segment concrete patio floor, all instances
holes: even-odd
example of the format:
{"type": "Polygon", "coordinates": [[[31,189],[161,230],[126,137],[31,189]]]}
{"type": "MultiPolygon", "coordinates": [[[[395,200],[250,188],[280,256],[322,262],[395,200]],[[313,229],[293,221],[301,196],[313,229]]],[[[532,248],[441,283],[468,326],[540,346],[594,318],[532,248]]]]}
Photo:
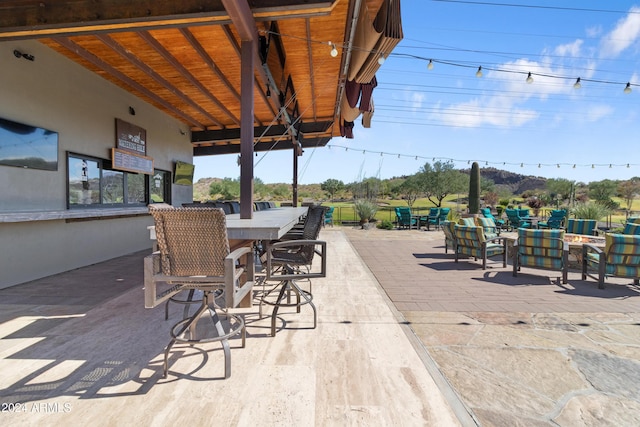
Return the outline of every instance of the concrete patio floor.
{"type": "Polygon", "coordinates": [[[314,280],[313,292],[318,311],[318,328],[311,329],[311,310],[304,306],[301,313],[281,312],[287,327],[270,338],[268,319],[258,319],[256,307],[244,309],[249,331],[246,348],[238,348],[239,340],[232,340],[232,376],[224,381],[223,355],[217,344],[173,347],[168,378],[162,378],[162,360],[170,326],[178,320],[182,309],[172,305],[170,321],[164,321],[164,308],[144,309],[142,283],[142,252],[0,291],[0,419],[4,425],[177,425],[269,425],[552,426],[640,426],[640,289],[625,281],[613,280],[601,291],[593,280],[581,281],[578,273],[570,273],[568,285],[555,283],[558,273],[526,269],[516,278],[499,263],[484,271],[473,261],[453,262],[453,255],[444,253],[442,232],[410,230],[361,230],[344,227],[326,228],[321,233],[329,248],[329,277],[314,280]]]}

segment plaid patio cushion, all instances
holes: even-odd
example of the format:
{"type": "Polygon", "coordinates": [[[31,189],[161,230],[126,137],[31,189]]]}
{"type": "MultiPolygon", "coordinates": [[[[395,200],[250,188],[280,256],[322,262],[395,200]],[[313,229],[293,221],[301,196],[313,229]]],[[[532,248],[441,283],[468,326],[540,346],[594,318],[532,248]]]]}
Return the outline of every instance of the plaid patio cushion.
{"type": "Polygon", "coordinates": [[[485,236],[488,239],[492,238],[497,237],[497,227],[495,222],[492,218],[480,217],[475,217],[476,225],[480,226],[483,228],[485,236]]]}
{"type": "Polygon", "coordinates": [[[533,267],[551,269],[562,269],[563,261],[564,230],[548,229],[518,229],[518,247],[519,265],[533,267]]]}
{"type": "MultiPolygon", "coordinates": [[[[640,235],[640,223],[627,222],[623,231],[623,234],[628,235],[640,235]]],[[[638,218],[633,218],[636,219],[638,218]]]]}
{"type": "Polygon", "coordinates": [[[469,226],[476,226],[476,223],[474,218],[472,217],[465,217],[463,218],[459,218],[458,222],[460,225],[469,226]]]}
{"type": "Polygon", "coordinates": [[[572,219],[574,218],[568,220],[566,231],[569,233],[587,235],[593,235],[597,224],[597,220],[583,219],[572,219]]]}

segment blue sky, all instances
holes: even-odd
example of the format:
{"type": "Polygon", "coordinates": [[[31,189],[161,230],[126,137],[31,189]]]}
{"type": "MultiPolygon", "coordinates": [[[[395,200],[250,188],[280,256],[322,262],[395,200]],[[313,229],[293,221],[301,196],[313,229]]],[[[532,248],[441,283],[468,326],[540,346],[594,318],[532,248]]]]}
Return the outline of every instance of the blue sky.
{"type": "MultiPolygon", "coordinates": [[[[476,0],[405,0],[401,3],[404,38],[377,72],[378,87],[372,93],[376,109],[370,130],[363,128],[358,117],[354,130],[354,139],[334,138],[324,148],[306,149],[299,161],[299,184],[319,183],[332,177],[348,183],[369,177],[388,178],[416,173],[427,161],[453,159],[457,168],[469,168],[469,162],[478,161],[481,167],[490,166],[523,174],[588,182],[606,179],[627,179],[640,174],[640,2],[617,0],[613,2],[582,0],[498,0],[489,2],[476,0]],[[631,83],[632,93],[623,93],[627,82],[631,83]],[[573,88],[578,76],[582,82],[579,89],[573,88]],[[477,68],[482,66],[482,77],[476,77],[477,68]],[[530,71],[534,82],[525,82],[530,71]],[[433,69],[427,69],[429,59],[433,60],[433,69]]],[[[257,153],[254,175],[267,183],[292,182],[291,152],[257,153]]],[[[238,177],[240,172],[235,155],[195,157],[195,177],[238,177]]]]}

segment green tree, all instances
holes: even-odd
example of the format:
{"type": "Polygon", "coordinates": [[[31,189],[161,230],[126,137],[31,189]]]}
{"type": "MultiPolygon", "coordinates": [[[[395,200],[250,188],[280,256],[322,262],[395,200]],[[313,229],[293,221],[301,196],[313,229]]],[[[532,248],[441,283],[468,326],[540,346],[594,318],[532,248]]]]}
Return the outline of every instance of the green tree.
{"type": "Polygon", "coordinates": [[[575,182],[568,179],[560,178],[552,178],[546,180],[546,188],[549,193],[551,200],[572,200],[574,196],[575,188],[575,182]]]}
{"type": "Polygon", "coordinates": [[[445,162],[437,161],[432,165],[428,162],[420,169],[419,176],[423,190],[429,200],[437,207],[441,207],[442,202],[447,195],[457,193],[465,193],[468,186],[468,176],[460,171],[454,169],[454,164],[451,162],[445,162]]]}
{"type": "Polygon", "coordinates": [[[418,175],[411,175],[400,184],[396,188],[396,193],[402,197],[407,203],[410,208],[411,208],[417,199],[423,192],[422,184],[420,179],[418,175]]]}
{"type": "Polygon", "coordinates": [[[239,179],[225,178],[220,181],[211,183],[209,189],[209,194],[212,199],[217,199],[222,198],[226,200],[235,200],[239,198],[240,194],[240,184],[239,179]]]}
{"type": "Polygon", "coordinates": [[[608,203],[615,194],[617,189],[617,183],[611,180],[605,179],[605,180],[594,182],[589,183],[589,197],[599,202],[608,203]]]}
{"type": "Polygon", "coordinates": [[[332,179],[328,179],[321,184],[321,189],[329,194],[331,201],[333,201],[334,197],[337,192],[342,191],[345,187],[344,183],[340,180],[332,179]]]}
{"type": "Polygon", "coordinates": [[[631,210],[631,208],[633,201],[638,194],[640,194],[640,178],[632,178],[632,179],[620,182],[617,187],[618,194],[622,197],[625,202],[627,206],[627,210],[631,210]]]}

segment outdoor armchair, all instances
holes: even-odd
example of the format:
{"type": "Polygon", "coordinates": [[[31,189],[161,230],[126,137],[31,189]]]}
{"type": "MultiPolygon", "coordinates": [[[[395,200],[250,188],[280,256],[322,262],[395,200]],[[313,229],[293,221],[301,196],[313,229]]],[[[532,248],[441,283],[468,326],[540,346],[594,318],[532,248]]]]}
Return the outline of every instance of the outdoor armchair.
{"type": "Polygon", "coordinates": [[[551,229],[558,229],[562,228],[566,215],[566,211],[562,209],[558,210],[552,210],[550,215],[547,221],[538,221],[538,228],[551,229]]]}
{"type": "Polygon", "coordinates": [[[229,313],[229,309],[238,306],[243,298],[251,293],[254,284],[253,253],[251,247],[242,247],[231,252],[227,235],[225,213],[220,208],[155,208],[149,210],[154,219],[158,250],[144,259],[145,308],[153,308],[183,290],[199,290],[202,294],[200,306],[192,316],[183,318],[170,329],[171,339],[164,352],[164,376],[167,377],[169,353],[176,342],[186,343],[190,345],[215,341],[221,342],[225,358],[225,379],[231,375],[231,367],[229,338],[241,335],[243,348],[246,335],[244,321],[241,316],[229,313]],[[200,323],[208,323],[208,328],[196,327],[200,323]]]}
{"type": "Polygon", "coordinates": [[[502,255],[503,267],[506,267],[507,240],[499,237],[488,239],[484,236],[483,228],[478,226],[474,226],[454,225],[456,243],[455,262],[458,262],[459,256],[462,255],[482,260],[482,268],[486,270],[487,262],[487,258],[499,255],[502,255]]]}
{"type": "Polygon", "coordinates": [[[505,209],[505,213],[507,217],[509,223],[509,227],[513,229],[524,228],[529,228],[531,224],[519,216],[519,210],[515,209],[505,209]]]}
{"type": "Polygon", "coordinates": [[[417,224],[418,218],[412,217],[410,207],[395,207],[398,228],[410,228],[417,224]]]}
{"type": "Polygon", "coordinates": [[[632,278],[635,285],[639,285],[640,273],[640,235],[635,235],[613,234],[607,233],[605,236],[605,245],[604,249],[588,243],[584,243],[582,258],[583,262],[582,269],[582,280],[586,280],[587,276],[598,280],[598,288],[603,289],[606,276],[613,277],[632,278]]]}
{"type": "Polygon", "coordinates": [[[640,235],[640,218],[628,218],[626,223],[622,234],[629,235],[640,235]]]}
{"type": "Polygon", "coordinates": [[[420,222],[424,224],[426,224],[427,230],[430,230],[430,226],[433,225],[437,228],[440,224],[440,220],[439,217],[440,213],[440,209],[436,207],[431,207],[428,215],[420,218],[420,222]]]}
{"type": "Polygon", "coordinates": [[[328,208],[325,213],[323,226],[327,225],[328,224],[332,226],[333,228],[333,217],[334,207],[332,206],[328,208]]]}
{"type": "Polygon", "coordinates": [[[492,218],[478,216],[475,219],[475,224],[482,227],[486,238],[492,238],[496,237],[500,235],[500,227],[498,227],[492,218]]]}
{"type": "Polygon", "coordinates": [[[505,220],[500,218],[496,218],[491,212],[491,208],[481,208],[480,211],[483,216],[483,217],[487,218],[492,219],[498,228],[501,228],[505,226],[505,220]]]}
{"type": "Polygon", "coordinates": [[[518,229],[518,237],[514,244],[513,263],[513,276],[517,278],[517,274],[521,267],[559,271],[562,273],[562,283],[567,283],[568,273],[568,243],[564,241],[564,230],[529,229],[518,229]]]}
{"type": "Polygon", "coordinates": [[[449,249],[453,250],[455,254],[456,249],[456,245],[455,228],[456,223],[452,221],[445,221],[441,226],[443,232],[445,236],[445,253],[448,253],[449,249]]]}

